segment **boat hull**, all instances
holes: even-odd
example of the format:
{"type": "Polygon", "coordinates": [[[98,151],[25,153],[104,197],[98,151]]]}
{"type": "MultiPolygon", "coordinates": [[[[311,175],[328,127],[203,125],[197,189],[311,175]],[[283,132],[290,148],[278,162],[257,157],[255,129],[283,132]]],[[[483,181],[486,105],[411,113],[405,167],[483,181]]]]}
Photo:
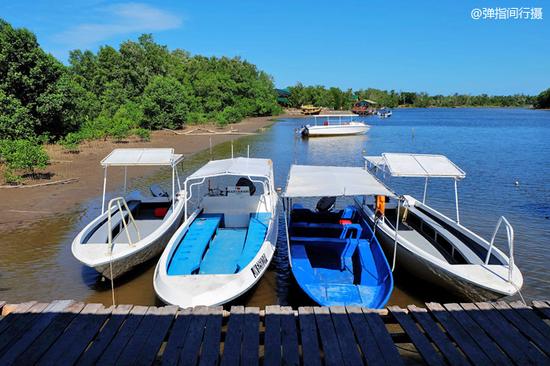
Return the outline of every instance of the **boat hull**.
{"type": "Polygon", "coordinates": [[[351,124],[332,125],[322,126],[311,126],[309,125],[304,127],[302,131],[302,135],[308,137],[338,136],[353,135],[365,134],[369,130],[370,126],[362,123],[353,123],[351,124]]]}

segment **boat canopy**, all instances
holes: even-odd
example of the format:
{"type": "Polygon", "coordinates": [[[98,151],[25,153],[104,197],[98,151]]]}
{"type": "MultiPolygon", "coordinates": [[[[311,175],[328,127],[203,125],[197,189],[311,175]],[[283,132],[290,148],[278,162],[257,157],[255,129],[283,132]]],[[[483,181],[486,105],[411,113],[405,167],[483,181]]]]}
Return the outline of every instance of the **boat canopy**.
{"type": "Polygon", "coordinates": [[[357,115],[355,114],[326,114],[324,115],[317,115],[313,117],[318,118],[332,118],[353,117],[357,117],[357,115]]]}
{"type": "Polygon", "coordinates": [[[289,174],[287,185],[284,196],[288,198],[297,197],[347,196],[380,195],[395,197],[394,193],[390,191],[387,187],[366,170],[360,167],[313,166],[303,165],[292,165],[289,174]]]}
{"type": "Polygon", "coordinates": [[[180,163],[183,159],[183,154],[174,154],[174,148],[118,148],[120,149],[115,149],[106,157],[101,162],[102,167],[117,166],[169,166],[173,167],[180,163]]]}
{"type": "Polygon", "coordinates": [[[209,177],[224,175],[241,175],[271,178],[272,166],[272,161],[268,159],[252,158],[239,157],[235,158],[211,161],[206,164],[187,178],[187,180],[198,179],[209,177]]]}
{"type": "Polygon", "coordinates": [[[399,153],[385,153],[380,156],[364,156],[366,161],[384,170],[388,170],[391,175],[397,177],[414,177],[437,178],[449,178],[460,179],[465,178],[466,173],[457,166],[444,155],[421,154],[399,153]]]}

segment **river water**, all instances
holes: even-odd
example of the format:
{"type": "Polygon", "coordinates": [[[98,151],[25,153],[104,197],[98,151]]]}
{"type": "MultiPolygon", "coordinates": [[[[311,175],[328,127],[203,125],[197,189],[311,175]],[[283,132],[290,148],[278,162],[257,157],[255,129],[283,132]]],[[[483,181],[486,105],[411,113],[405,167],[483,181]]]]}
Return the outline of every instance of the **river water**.
{"type": "MultiPolygon", "coordinates": [[[[249,145],[251,157],[269,157],[274,161],[276,185],[283,188],[291,163],[305,164],[361,166],[363,154],[375,155],[384,152],[409,152],[445,154],[466,172],[467,176],[459,184],[461,222],[485,238],[489,238],[500,215],[504,215],[515,228],[515,260],[524,275],[523,295],[527,299],[547,299],[550,293],[550,252],[546,249],[550,241],[550,112],[517,109],[398,109],[390,119],[364,118],[372,127],[366,136],[299,139],[294,130],[309,121],[304,119],[281,119],[263,134],[243,138],[234,142],[235,155],[245,156],[249,145]]],[[[111,304],[110,283],[101,280],[95,271],[81,266],[71,255],[70,244],[73,237],[101,209],[100,197],[95,197],[73,212],[64,213],[26,228],[5,233],[0,238],[0,299],[11,301],[70,299],[111,304]]],[[[234,303],[264,307],[269,304],[312,305],[293,281],[288,266],[284,228],[280,225],[278,251],[268,271],[257,286],[234,303]]],[[[152,280],[155,261],[150,261],[115,282],[116,302],[149,305],[160,304],[153,291],[152,280]]],[[[454,299],[419,282],[397,274],[396,287],[388,304],[421,304],[426,301],[450,301],[454,299]]],[[[430,182],[427,203],[454,218],[453,181],[435,179],[430,182]]],[[[211,158],[225,158],[230,156],[231,144],[227,143],[195,155],[186,161],[185,170],[188,175],[211,158]]],[[[422,197],[423,179],[393,179],[386,182],[396,191],[422,197]]],[[[133,180],[129,187],[145,190],[153,182],[169,182],[169,172],[163,172],[133,180]]],[[[507,253],[505,236],[498,235],[498,245],[507,253]]]]}

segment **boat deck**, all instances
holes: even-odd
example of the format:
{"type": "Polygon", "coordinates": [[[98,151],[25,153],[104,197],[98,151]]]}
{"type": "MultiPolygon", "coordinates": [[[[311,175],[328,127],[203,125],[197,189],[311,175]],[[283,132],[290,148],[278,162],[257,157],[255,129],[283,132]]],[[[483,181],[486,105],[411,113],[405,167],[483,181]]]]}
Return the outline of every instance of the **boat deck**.
{"type": "Polygon", "coordinates": [[[446,304],[428,303],[427,308],[391,306],[384,310],[373,310],[351,307],[302,307],[295,311],[289,307],[267,306],[264,312],[255,307],[232,306],[230,313],[219,307],[198,307],[191,309],[179,309],[173,306],[159,307],[120,305],[113,307],[63,300],[50,303],[30,302],[10,305],[0,301],[0,364],[113,365],[177,365],[259,365],[298,364],[311,365],[378,365],[421,364],[435,365],[502,364],[550,364],[550,301],[534,301],[530,307],[518,302],[446,304]]]}

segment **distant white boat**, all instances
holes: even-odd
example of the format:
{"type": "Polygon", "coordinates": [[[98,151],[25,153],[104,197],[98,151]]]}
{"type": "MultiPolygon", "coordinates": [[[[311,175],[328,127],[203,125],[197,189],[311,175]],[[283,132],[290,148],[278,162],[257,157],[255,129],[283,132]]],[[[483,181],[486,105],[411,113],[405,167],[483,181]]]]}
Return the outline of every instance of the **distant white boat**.
{"type": "Polygon", "coordinates": [[[144,262],[160,254],[166,244],[181,222],[184,210],[183,198],[175,191],[176,179],[179,179],[176,167],[183,161],[183,155],[175,154],[172,148],[139,149],[115,149],[101,161],[104,171],[102,206],[101,214],[89,223],[74,239],[71,247],[74,257],[83,264],[96,270],[107,278],[115,278],[144,262]],[[126,185],[127,167],[168,166],[172,168],[172,190],[170,194],[155,185],[151,187],[152,197],[145,197],[136,190],[124,196],[113,198],[106,204],[107,167],[124,167],[125,171],[124,189],[126,194],[126,185]]]}
{"type": "Polygon", "coordinates": [[[394,200],[379,195],[373,203],[364,202],[362,206],[371,224],[376,226],[380,241],[393,265],[404,268],[410,273],[462,297],[475,301],[493,300],[518,293],[523,285],[523,278],[519,269],[514,263],[514,239],[513,228],[502,215],[489,242],[460,224],[459,215],[457,181],[465,177],[465,173],[446,157],[441,155],[384,153],[380,156],[366,156],[367,167],[380,169],[394,177],[418,177],[425,178],[424,196],[421,201],[406,195],[394,200]],[[449,178],[455,181],[456,221],[444,215],[425,203],[428,182],[429,178],[449,178]],[[501,224],[505,226],[507,236],[508,256],[494,245],[495,237],[501,224]]]}
{"type": "Polygon", "coordinates": [[[370,126],[362,122],[354,121],[353,119],[356,115],[350,114],[352,115],[319,115],[314,117],[314,124],[309,124],[301,127],[300,132],[302,136],[307,137],[336,136],[365,134],[369,130],[370,126]]]}
{"type": "Polygon", "coordinates": [[[278,225],[277,208],[278,196],[274,187],[272,162],[268,159],[236,158],[211,161],[187,178],[185,182],[185,220],[182,225],[171,238],[156,267],[153,280],[155,292],[165,303],[177,305],[181,307],[208,306],[223,304],[243,294],[256,284],[268,268],[276,247],[278,225]]]}
{"type": "Polygon", "coordinates": [[[392,116],[392,111],[388,109],[383,108],[378,111],[377,114],[380,118],[388,118],[392,116]]]}

